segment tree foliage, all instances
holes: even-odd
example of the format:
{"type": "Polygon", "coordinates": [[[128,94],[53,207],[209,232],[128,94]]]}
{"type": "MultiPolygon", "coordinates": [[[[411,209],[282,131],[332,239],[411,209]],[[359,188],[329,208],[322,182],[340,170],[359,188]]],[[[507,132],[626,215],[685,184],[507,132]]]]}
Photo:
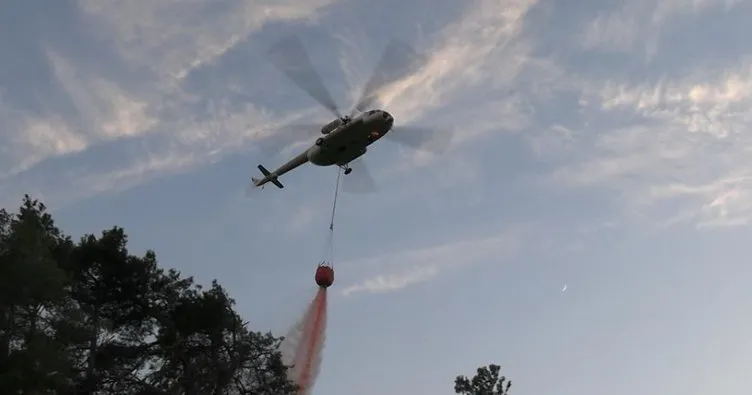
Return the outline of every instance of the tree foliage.
{"type": "Polygon", "coordinates": [[[286,378],[286,369],[277,350],[280,340],[271,334],[250,331],[234,309],[235,302],[215,280],[207,290],[195,284],[191,277],[182,277],[179,272],[160,268],[153,250],[137,257],[127,250],[127,233],[117,226],[104,231],[99,236],[87,235],[76,241],[59,230],[43,204],[26,196],[17,213],[0,210],[0,386],[6,394],[88,394],[101,393],[129,395],[192,394],[208,395],[233,394],[281,395],[295,393],[295,388],[286,378]]]}
{"type": "Polygon", "coordinates": [[[455,382],[455,393],[466,395],[507,395],[512,383],[504,376],[500,376],[501,367],[499,365],[491,364],[487,366],[478,368],[475,376],[471,379],[461,375],[456,377],[455,382]]]}

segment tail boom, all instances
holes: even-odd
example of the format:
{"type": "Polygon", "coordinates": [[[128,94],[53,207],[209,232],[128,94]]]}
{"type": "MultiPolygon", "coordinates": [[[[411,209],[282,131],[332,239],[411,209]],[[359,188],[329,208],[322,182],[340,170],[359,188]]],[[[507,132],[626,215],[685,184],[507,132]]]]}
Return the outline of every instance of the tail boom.
{"type": "Polygon", "coordinates": [[[278,180],[278,176],[270,172],[262,165],[257,165],[258,168],[264,176],[264,177],[260,179],[253,177],[251,179],[254,185],[258,187],[263,185],[269,182],[273,183],[276,187],[281,189],[285,187],[278,180]]]}
{"type": "Polygon", "coordinates": [[[268,171],[263,165],[257,165],[258,169],[260,170],[264,177],[260,179],[252,177],[252,181],[255,186],[259,187],[269,182],[273,183],[278,188],[285,188],[278,180],[278,177],[308,162],[307,150],[287,162],[273,172],[268,171]]]}

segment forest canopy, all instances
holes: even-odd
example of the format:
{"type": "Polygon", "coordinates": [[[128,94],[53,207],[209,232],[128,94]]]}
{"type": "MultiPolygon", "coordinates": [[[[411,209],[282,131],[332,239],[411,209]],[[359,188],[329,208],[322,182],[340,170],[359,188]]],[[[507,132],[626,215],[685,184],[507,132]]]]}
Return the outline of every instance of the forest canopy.
{"type": "Polygon", "coordinates": [[[160,268],[154,250],[139,256],[128,252],[126,231],[118,227],[105,230],[100,235],[88,234],[76,240],[59,229],[41,202],[26,196],[16,214],[0,209],[0,388],[7,394],[84,394],[99,393],[124,394],[236,394],[281,395],[295,393],[295,386],[288,381],[278,348],[281,339],[271,334],[251,331],[234,308],[235,302],[216,281],[205,289],[177,271],[160,268]]]}

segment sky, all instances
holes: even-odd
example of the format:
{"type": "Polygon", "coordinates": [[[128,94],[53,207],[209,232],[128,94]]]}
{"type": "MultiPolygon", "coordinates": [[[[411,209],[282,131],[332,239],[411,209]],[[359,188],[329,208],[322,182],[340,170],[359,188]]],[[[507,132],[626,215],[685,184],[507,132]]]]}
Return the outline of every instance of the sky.
{"type": "Polygon", "coordinates": [[[513,382],[511,395],[747,394],[752,361],[752,268],[747,266],[752,210],[752,70],[752,2],[739,0],[585,0],[581,1],[491,0],[310,0],[184,1],[26,0],[0,5],[0,207],[16,208],[26,192],[46,203],[65,232],[77,236],[119,225],[129,234],[132,254],[154,248],[162,266],[175,268],[205,284],[216,278],[237,301],[237,308],[255,330],[283,333],[296,321],[315,291],[312,272],[323,255],[337,169],[306,165],[282,177],[285,189],[268,188],[245,196],[246,185],[260,163],[273,169],[303,147],[270,149],[284,124],[328,122],[330,115],[270,65],[264,54],[268,47],[292,33],[299,36],[340,108],[349,109],[391,36],[408,43],[426,57],[420,68],[381,91],[378,106],[392,113],[398,125],[430,126],[453,131],[448,150],[440,155],[408,150],[385,140],[372,146],[365,158],[379,190],[369,194],[340,193],[334,241],[336,280],[330,291],[327,343],[315,394],[452,394],[455,375],[472,375],[478,366],[496,362],[513,382]]]}

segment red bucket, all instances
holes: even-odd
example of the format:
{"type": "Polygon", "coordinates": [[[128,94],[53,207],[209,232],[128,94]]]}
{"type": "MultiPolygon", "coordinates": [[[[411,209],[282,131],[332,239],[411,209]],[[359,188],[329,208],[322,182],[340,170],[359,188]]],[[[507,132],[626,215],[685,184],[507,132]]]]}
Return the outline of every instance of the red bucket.
{"type": "Polygon", "coordinates": [[[315,274],[315,278],[316,284],[323,288],[327,288],[333,284],[334,280],[334,273],[333,268],[322,263],[317,269],[315,274]]]}

